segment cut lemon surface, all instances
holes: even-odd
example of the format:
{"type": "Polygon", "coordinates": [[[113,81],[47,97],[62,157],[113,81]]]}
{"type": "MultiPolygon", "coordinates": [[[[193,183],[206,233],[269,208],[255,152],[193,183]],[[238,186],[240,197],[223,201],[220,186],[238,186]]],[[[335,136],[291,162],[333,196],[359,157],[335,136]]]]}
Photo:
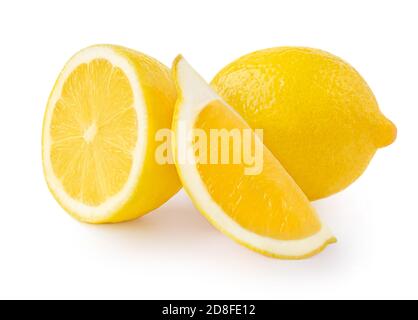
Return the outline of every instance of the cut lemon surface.
{"type": "MultiPolygon", "coordinates": [[[[245,164],[239,162],[221,163],[201,162],[196,150],[197,139],[195,139],[194,131],[204,132],[209,136],[212,129],[241,130],[245,129],[250,130],[256,143],[262,143],[260,139],[237,112],[219,97],[180,55],[174,62],[173,69],[178,95],[173,122],[174,137],[173,148],[178,173],[185,189],[196,206],[213,225],[236,241],[257,252],[273,257],[287,259],[299,259],[309,257],[321,251],[329,244],[334,243],[335,239],[327,226],[322,222],[305,195],[279,162],[268,149],[263,146],[262,170],[256,174],[247,175],[245,164]],[[183,150],[194,157],[193,161],[184,161],[185,157],[181,154],[183,150]]],[[[214,151],[208,147],[208,152],[214,151]]]]}
{"type": "Polygon", "coordinates": [[[155,163],[154,154],[157,147],[154,137],[157,130],[170,127],[176,95],[175,87],[168,69],[156,60],[138,52],[122,47],[107,45],[99,45],[84,49],[72,57],[59,76],[50,96],[46,110],[43,129],[43,163],[45,176],[50,190],[62,207],[79,220],[92,223],[118,222],[136,218],[161,205],[180,189],[180,185],[174,165],[155,163]]]}

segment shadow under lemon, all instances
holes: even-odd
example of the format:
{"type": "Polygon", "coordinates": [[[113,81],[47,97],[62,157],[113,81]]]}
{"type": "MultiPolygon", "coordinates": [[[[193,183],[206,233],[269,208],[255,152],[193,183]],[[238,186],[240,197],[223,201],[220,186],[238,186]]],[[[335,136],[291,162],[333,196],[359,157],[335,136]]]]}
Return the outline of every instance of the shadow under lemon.
{"type": "Polygon", "coordinates": [[[109,241],[116,242],[123,248],[122,245],[133,246],[137,248],[141,246],[141,243],[146,244],[152,243],[157,246],[161,244],[167,247],[177,247],[180,245],[195,243],[213,236],[221,236],[206,220],[197,210],[189,200],[184,192],[180,191],[171,199],[162,206],[151,213],[139,219],[122,223],[115,224],[93,225],[85,224],[84,227],[94,230],[100,236],[107,237],[109,241]]]}

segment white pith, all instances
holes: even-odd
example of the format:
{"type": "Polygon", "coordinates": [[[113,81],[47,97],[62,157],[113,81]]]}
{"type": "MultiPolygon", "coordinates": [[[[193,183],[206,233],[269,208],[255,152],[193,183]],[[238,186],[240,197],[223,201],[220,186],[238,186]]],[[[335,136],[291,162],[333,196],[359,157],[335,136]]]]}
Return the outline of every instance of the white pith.
{"type": "MultiPolygon", "coordinates": [[[[71,58],[60,74],[49,100],[46,111],[43,130],[43,153],[44,169],[47,181],[50,188],[61,204],[69,211],[88,221],[99,221],[111,217],[113,213],[123,206],[131,196],[140,177],[145,156],[146,151],[147,131],[147,114],[145,102],[138,78],[134,68],[127,59],[115,52],[111,47],[105,46],[94,46],[81,51],[71,58]],[[138,140],[133,151],[133,156],[132,167],[126,183],[120,191],[98,206],[91,206],[81,202],[73,198],[66,193],[61,182],[55,175],[50,158],[51,142],[50,127],[53,111],[58,100],[61,96],[62,89],[65,81],[75,68],[84,63],[88,63],[95,59],[105,59],[123,71],[130,82],[134,98],[134,107],[137,113],[138,136],[138,140]]],[[[94,135],[94,130],[85,134],[89,135],[94,135]]]]}
{"type": "MultiPolygon", "coordinates": [[[[187,162],[183,163],[177,161],[177,166],[181,177],[190,195],[198,205],[199,209],[203,211],[217,227],[239,241],[257,250],[278,256],[289,257],[300,257],[307,255],[324,246],[329,240],[333,238],[331,231],[325,224],[321,222],[321,228],[319,232],[307,238],[298,240],[279,240],[259,235],[243,228],[226,214],[218,204],[212,199],[203,182],[197,169],[196,165],[187,162]]],[[[208,104],[214,101],[220,101],[227,106],[229,105],[221,99],[183,58],[178,61],[177,68],[177,80],[179,84],[181,93],[181,100],[179,105],[177,105],[177,123],[181,122],[183,130],[189,135],[187,140],[176,138],[181,134],[177,125],[175,128],[175,143],[177,150],[187,150],[192,147],[193,138],[192,137],[193,128],[199,114],[208,104]]],[[[231,111],[236,112],[232,107],[231,111]]]]}

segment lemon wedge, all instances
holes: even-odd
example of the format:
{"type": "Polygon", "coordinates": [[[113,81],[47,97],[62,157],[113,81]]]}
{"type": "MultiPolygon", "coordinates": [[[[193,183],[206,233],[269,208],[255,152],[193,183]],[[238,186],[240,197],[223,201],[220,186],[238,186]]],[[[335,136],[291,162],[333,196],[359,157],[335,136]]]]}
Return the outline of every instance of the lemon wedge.
{"type": "MultiPolygon", "coordinates": [[[[328,245],[336,241],[328,227],[322,222],[305,195],[280,163],[266,147],[262,145],[263,155],[262,170],[249,175],[245,163],[235,162],[224,163],[202,162],[200,156],[196,151],[197,140],[193,132],[199,131],[209,136],[212,129],[241,130],[250,130],[253,136],[252,151],[262,141],[237,112],[216,94],[183,57],[179,56],[173,64],[173,72],[178,94],[173,121],[173,153],[179,175],[185,189],[196,206],[205,217],[218,229],[239,243],[253,250],[268,256],[285,259],[300,259],[309,257],[321,251],[328,245]]],[[[207,152],[213,152],[213,148],[208,147],[207,152]]]]}

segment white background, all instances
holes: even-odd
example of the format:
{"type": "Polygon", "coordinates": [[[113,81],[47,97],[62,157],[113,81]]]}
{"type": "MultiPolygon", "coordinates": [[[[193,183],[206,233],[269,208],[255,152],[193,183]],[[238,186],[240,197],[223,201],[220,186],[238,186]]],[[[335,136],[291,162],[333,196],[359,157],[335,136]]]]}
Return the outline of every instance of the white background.
{"type": "Polygon", "coordinates": [[[215,1],[73,1],[1,1],[0,9],[0,298],[272,298],[418,298],[418,173],[417,135],[418,103],[418,9],[416,1],[215,1]],[[134,222],[116,225],[92,226],[79,223],[64,212],[49,194],[43,176],[41,158],[41,129],[44,110],[49,93],[59,72],[68,58],[82,47],[98,43],[114,43],[133,48],[153,56],[169,66],[177,53],[182,53],[208,81],[221,67],[239,56],[258,49],[286,45],[299,45],[321,48],[340,56],[356,67],[372,87],[383,111],[398,126],[398,138],[395,144],[378,152],[365,174],[345,191],[314,204],[335,233],[339,242],[314,258],[303,261],[279,261],[261,256],[238,245],[212,227],[199,213],[182,192],[158,210],[134,222]]]}

